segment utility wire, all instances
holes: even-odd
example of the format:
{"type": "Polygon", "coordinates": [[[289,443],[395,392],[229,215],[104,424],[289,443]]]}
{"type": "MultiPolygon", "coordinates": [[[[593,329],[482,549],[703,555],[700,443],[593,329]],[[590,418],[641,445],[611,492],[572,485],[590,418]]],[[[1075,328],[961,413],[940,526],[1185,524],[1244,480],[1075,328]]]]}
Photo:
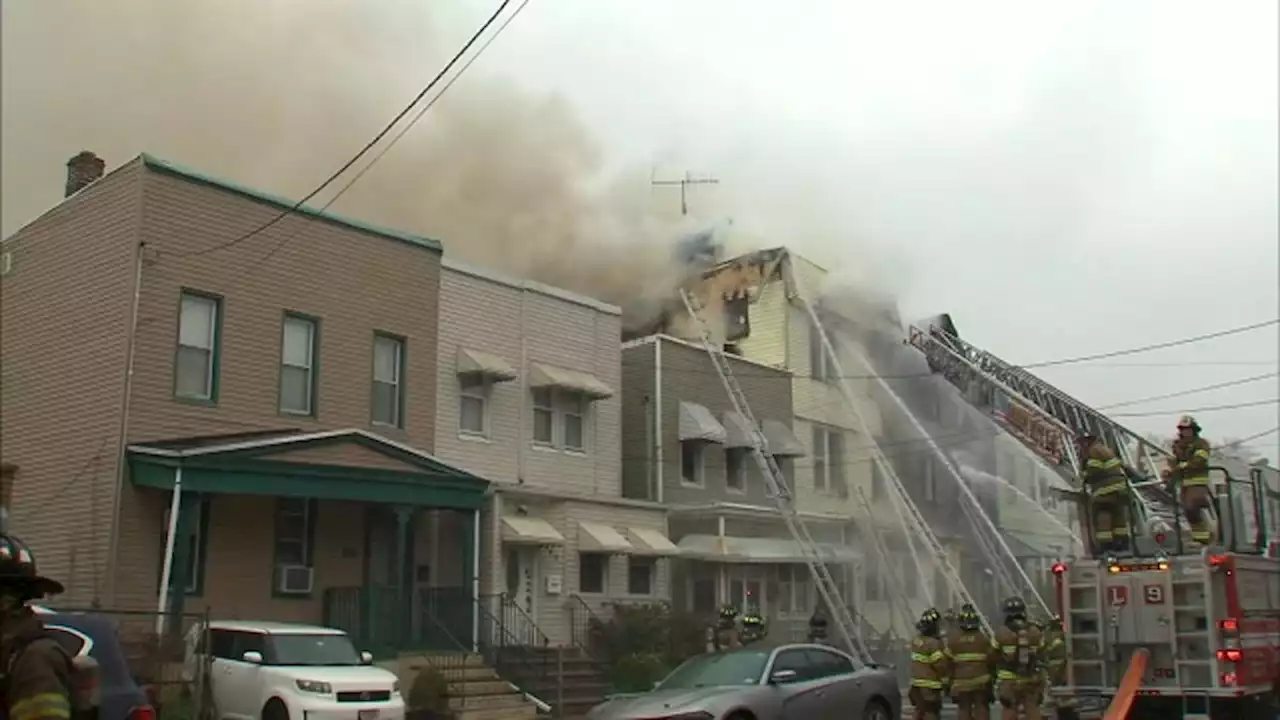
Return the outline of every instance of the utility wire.
{"type": "Polygon", "coordinates": [[[1218,447],[1217,449],[1222,449],[1226,448],[1237,447],[1244,444],[1267,436],[1280,430],[1280,425],[1267,430],[1239,439],[1234,440],[1218,447]]]}
{"type": "Polygon", "coordinates": [[[1206,412],[1237,409],[1270,405],[1280,405],[1280,398],[1271,398],[1273,399],[1260,401],[1193,408],[1187,408],[1176,410],[1166,410],[1150,412],[1122,413],[1112,413],[1111,417],[1147,417],[1169,415],[1177,415],[1181,413],[1201,413],[1206,412]]]}
{"type": "Polygon", "coordinates": [[[322,183],[295,204],[253,230],[229,241],[191,252],[174,254],[169,257],[184,258],[203,255],[232,247],[249,239],[272,227],[281,220],[303,208],[306,203],[320,193],[335,181],[375,147],[441,80],[459,61],[507,8],[512,0],[502,0],[497,9],[452,58],[440,72],[371,140],[354,156],[345,163],[322,183]]]}
{"type": "Polygon", "coordinates": [[[1016,366],[1022,369],[1029,369],[1065,365],[1140,353],[1184,345],[1211,339],[1223,337],[1259,329],[1280,323],[1280,318],[1267,321],[1196,336],[1122,350],[1096,354],[1041,362],[1016,366]]]}
{"type": "Polygon", "coordinates": [[[1217,389],[1240,385],[1280,376],[1280,373],[1274,372],[1261,375],[1192,388],[1180,391],[1099,406],[1095,409],[1102,410],[1139,404],[1153,401],[1167,399],[1217,389]]]}

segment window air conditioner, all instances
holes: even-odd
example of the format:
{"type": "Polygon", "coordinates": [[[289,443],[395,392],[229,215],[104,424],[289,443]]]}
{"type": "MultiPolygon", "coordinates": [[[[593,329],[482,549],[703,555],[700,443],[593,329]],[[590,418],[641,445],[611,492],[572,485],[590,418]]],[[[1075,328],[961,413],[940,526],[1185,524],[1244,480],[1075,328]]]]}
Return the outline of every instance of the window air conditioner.
{"type": "Polygon", "coordinates": [[[276,579],[278,592],[285,594],[309,594],[313,588],[313,568],[304,565],[282,564],[277,566],[276,579]]]}

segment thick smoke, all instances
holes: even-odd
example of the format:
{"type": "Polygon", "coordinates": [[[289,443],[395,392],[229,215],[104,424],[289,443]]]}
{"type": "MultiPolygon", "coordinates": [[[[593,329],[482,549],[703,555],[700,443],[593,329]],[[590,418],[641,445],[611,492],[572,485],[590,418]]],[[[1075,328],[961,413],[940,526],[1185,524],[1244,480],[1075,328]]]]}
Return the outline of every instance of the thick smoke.
{"type": "MultiPolygon", "coordinates": [[[[461,19],[457,5],[425,2],[362,3],[339,0],[113,0],[46,0],[3,5],[3,232],[6,236],[60,200],[65,159],[82,149],[94,150],[113,167],[144,151],[288,197],[302,197],[368,141],[450,57],[482,19],[483,8],[461,19]]],[[[570,289],[637,309],[672,285],[670,246],[682,229],[652,211],[648,173],[606,177],[599,149],[567,104],[485,76],[482,59],[383,160],[332,207],[335,211],[439,238],[450,257],[570,289]]]]}

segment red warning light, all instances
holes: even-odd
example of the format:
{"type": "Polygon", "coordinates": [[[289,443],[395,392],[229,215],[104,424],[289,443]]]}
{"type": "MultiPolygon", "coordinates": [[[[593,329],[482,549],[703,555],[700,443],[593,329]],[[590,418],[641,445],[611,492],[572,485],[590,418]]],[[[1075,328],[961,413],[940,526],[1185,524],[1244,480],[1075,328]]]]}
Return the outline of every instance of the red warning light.
{"type": "Polygon", "coordinates": [[[1237,674],[1234,672],[1229,672],[1221,674],[1221,681],[1223,686],[1233,686],[1237,685],[1237,674]]]}
{"type": "Polygon", "coordinates": [[[1155,534],[1155,540],[1158,544],[1163,545],[1166,540],[1166,534],[1162,532],[1155,534]]]}
{"type": "Polygon", "coordinates": [[[1056,562],[1051,568],[1051,570],[1054,574],[1059,575],[1064,574],[1067,569],[1067,564],[1060,562],[1056,562]]]}
{"type": "Polygon", "coordinates": [[[1229,557],[1225,555],[1213,555],[1208,558],[1210,566],[1215,567],[1219,567],[1225,565],[1229,557]]]}
{"type": "Polygon", "coordinates": [[[1220,628],[1223,632],[1227,632],[1231,633],[1238,632],[1238,620],[1235,618],[1226,618],[1220,622],[1220,628]]]}
{"type": "Polygon", "coordinates": [[[1237,663],[1242,660],[1242,649],[1222,649],[1217,652],[1217,657],[1219,661],[1237,663]]]}

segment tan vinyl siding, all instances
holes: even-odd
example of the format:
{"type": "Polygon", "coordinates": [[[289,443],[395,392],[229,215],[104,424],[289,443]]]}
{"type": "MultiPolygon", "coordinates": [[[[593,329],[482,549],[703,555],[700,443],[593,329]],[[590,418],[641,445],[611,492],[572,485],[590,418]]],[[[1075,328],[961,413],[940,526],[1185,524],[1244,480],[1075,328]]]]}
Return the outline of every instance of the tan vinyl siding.
{"type": "Polygon", "coordinates": [[[83,606],[99,594],[104,579],[126,349],[133,292],[142,168],[135,164],[116,170],[14,234],[0,246],[0,251],[11,254],[11,270],[0,281],[0,364],[3,368],[0,428],[0,460],[18,466],[11,499],[11,528],[37,551],[42,570],[67,585],[66,603],[83,606]]]}
{"type": "Polygon", "coordinates": [[[755,302],[749,306],[750,334],[738,342],[744,356],[765,364],[793,369],[790,349],[787,345],[790,306],[787,300],[785,284],[778,280],[766,285],[755,302]]]}
{"type": "Polygon", "coordinates": [[[622,398],[621,418],[622,430],[620,447],[621,451],[622,494],[627,498],[657,500],[656,428],[657,394],[655,371],[658,343],[648,343],[622,350],[621,394],[622,398]]]}

